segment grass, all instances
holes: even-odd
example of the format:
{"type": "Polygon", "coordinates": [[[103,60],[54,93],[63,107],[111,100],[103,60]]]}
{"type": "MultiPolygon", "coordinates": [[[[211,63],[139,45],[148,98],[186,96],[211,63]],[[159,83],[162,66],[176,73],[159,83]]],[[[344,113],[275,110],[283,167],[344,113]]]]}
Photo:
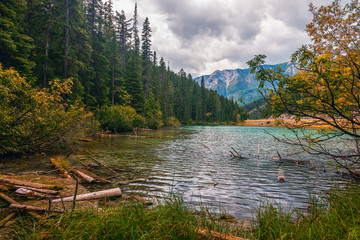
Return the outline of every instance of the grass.
{"type": "Polygon", "coordinates": [[[249,228],[243,228],[239,225],[228,224],[222,220],[231,220],[231,216],[226,213],[215,214],[204,207],[200,211],[196,211],[184,202],[181,197],[173,196],[167,199],[161,204],[151,209],[139,204],[131,202],[114,207],[106,206],[100,208],[73,212],[73,214],[66,214],[49,217],[40,223],[23,220],[17,230],[18,239],[202,239],[197,234],[197,230],[201,228],[240,237],[252,239],[293,239],[347,239],[351,240],[360,239],[360,188],[354,184],[341,188],[334,187],[323,196],[310,196],[307,209],[296,209],[276,207],[270,202],[263,201],[256,210],[252,224],[249,228]]]}
{"type": "Polygon", "coordinates": [[[197,235],[197,230],[199,227],[218,232],[228,232],[231,230],[229,225],[212,216],[207,209],[196,211],[183,202],[180,197],[172,196],[163,203],[151,209],[137,203],[131,202],[114,207],[106,206],[102,208],[79,211],[74,212],[72,214],[66,214],[50,217],[41,223],[37,222],[27,222],[23,221],[17,231],[19,239],[200,239],[197,235]]]}
{"type": "Polygon", "coordinates": [[[309,204],[307,210],[300,210],[277,208],[269,202],[263,202],[256,212],[253,232],[257,239],[347,239],[360,239],[360,188],[356,185],[349,185],[342,189],[334,188],[322,197],[309,196],[309,204]]]}

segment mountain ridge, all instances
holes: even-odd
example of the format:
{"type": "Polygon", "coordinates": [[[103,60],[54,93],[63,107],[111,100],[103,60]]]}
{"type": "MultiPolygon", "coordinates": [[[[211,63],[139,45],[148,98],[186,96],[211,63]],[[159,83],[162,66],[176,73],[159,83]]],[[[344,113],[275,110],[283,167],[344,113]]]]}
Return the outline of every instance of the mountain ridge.
{"type": "MultiPolygon", "coordinates": [[[[226,97],[230,99],[232,98],[237,101],[242,98],[244,103],[249,103],[254,101],[260,98],[261,96],[257,89],[258,89],[259,82],[255,79],[255,75],[251,74],[251,70],[248,68],[243,69],[239,68],[235,69],[216,70],[212,74],[206,75],[202,75],[193,79],[200,84],[203,76],[204,78],[205,87],[209,89],[215,90],[221,95],[226,97]]],[[[279,67],[283,70],[290,76],[294,75],[298,72],[296,68],[292,62],[285,62],[278,64],[271,65],[267,64],[263,66],[266,69],[273,69],[279,67]]]]}

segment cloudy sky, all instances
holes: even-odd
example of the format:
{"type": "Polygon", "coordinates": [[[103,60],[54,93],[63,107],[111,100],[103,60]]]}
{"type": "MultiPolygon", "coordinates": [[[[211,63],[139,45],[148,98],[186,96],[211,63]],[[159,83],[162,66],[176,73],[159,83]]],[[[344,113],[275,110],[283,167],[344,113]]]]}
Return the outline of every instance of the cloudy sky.
{"type": "MultiPolygon", "coordinates": [[[[247,68],[246,62],[256,54],[264,54],[268,56],[267,61],[271,64],[289,61],[291,54],[303,44],[309,43],[309,39],[304,30],[306,24],[311,21],[311,15],[308,11],[309,0],[113,0],[115,10],[119,11],[124,10],[128,18],[132,18],[135,2],[139,3],[138,8],[139,21],[142,25],[145,17],[149,17],[153,33],[152,40],[152,48],[157,52],[158,56],[163,56],[173,70],[177,71],[182,68],[194,77],[205,74],[210,74],[216,70],[239,68],[247,68]]],[[[312,0],[316,6],[331,4],[331,0],[312,0]]]]}

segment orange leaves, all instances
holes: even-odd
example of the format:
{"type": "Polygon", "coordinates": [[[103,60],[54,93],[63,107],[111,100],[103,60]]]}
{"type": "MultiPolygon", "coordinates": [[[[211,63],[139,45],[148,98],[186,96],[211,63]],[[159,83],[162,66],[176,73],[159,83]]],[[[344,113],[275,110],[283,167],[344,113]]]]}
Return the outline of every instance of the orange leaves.
{"type": "Polygon", "coordinates": [[[0,98],[2,101],[0,105],[0,155],[12,153],[37,152],[51,148],[67,146],[72,140],[73,136],[78,137],[88,132],[97,130],[98,125],[94,120],[92,114],[85,111],[81,104],[77,102],[73,104],[63,101],[62,95],[71,93],[72,79],[63,82],[59,80],[54,80],[49,89],[42,89],[32,88],[15,70],[11,69],[4,70],[0,64],[0,98]]]}

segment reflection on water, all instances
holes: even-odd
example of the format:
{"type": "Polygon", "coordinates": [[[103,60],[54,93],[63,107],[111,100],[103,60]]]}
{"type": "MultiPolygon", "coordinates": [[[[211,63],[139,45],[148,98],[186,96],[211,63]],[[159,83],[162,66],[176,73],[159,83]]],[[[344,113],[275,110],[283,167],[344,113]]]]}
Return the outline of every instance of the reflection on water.
{"type": "MultiPolygon", "coordinates": [[[[134,183],[122,187],[123,191],[128,192],[134,191],[149,196],[162,196],[172,191],[184,195],[184,200],[197,206],[200,202],[217,208],[221,207],[236,217],[251,217],[251,212],[258,204],[261,199],[268,198],[284,206],[305,207],[308,199],[308,192],[316,194],[329,188],[334,182],[343,183],[348,181],[329,171],[324,172],[325,165],[321,163],[327,160],[316,158],[315,163],[316,169],[312,169],[310,163],[281,163],[271,159],[277,157],[276,150],[283,156],[299,152],[297,147],[279,144],[270,136],[264,133],[264,128],[256,127],[224,126],[195,126],[149,132],[148,135],[161,136],[171,136],[171,139],[161,138],[133,138],[103,139],[98,144],[87,145],[97,158],[113,168],[130,169],[123,173],[125,178],[157,177],[140,183],[134,183]],[[247,158],[242,160],[230,156],[231,146],[247,158]],[[285,178],[287,182],[278,182],[279,171],[285,178]],[[219,183],[216,187],[200,190],[214,183],[219,183]],[[260,156],[258,159],[258,149],[260,145],[260,156]]],[[[271,134],[280,136],[285,130],[278,128],[265,128],[271,134]]],[[[312,157],[306,154],[298,154],[293,158],[306,160],[312,157]]]]}

